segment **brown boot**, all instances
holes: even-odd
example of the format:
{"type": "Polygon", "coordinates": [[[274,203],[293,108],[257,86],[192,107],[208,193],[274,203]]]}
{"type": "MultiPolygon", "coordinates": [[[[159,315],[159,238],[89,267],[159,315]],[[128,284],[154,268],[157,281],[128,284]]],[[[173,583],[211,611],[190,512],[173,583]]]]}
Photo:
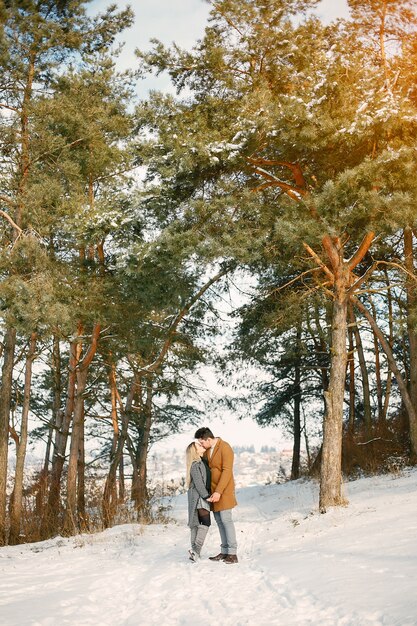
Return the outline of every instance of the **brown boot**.
{"type": "Polygon", "coordinates": [[[238,563],[238,560],[237,555],[226,555],[226,558],[223,559],[225,564],[231,564],[238,563]]]}
{"type": "Polygon", "coordinates": [[[209,560],[216,561],[221,561],[226,559],[228,555],[221,553],[217,555],[212,557],[209,557],[209,560]]]}

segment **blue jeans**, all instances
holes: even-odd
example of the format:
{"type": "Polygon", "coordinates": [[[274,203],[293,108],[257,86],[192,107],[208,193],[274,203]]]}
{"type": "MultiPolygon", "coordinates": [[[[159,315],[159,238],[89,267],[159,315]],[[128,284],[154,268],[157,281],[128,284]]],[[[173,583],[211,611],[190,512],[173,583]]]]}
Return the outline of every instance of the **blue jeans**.
{"type": "Polygon", "coordinates": [[[214,512],[214,517],[218,526],[221,540],[221,554],[229,554],[236,555],[237,551],[237,545],[236,534],[234,524],[232,517],[232,509],[228,509],[217,512],[214,512]]]}

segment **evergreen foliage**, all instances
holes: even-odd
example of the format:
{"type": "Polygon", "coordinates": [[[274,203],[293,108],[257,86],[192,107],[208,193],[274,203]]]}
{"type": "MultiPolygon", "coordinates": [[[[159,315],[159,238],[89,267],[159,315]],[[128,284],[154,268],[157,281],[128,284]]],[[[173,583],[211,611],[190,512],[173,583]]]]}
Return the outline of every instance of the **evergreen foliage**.
{"type": "MultiPolygon", "coordinates": [[[[86,463],[104,463],[106,479],[101,502],[103,525],[113,524],[120,503],[125,500],[124,463],[131,475],[131,495],[139,519],[148,518],[147,455],[152,443],[197,421],[203,408],[196,379],[205,364],[218,365],[221,378],[236,387],[222,402],[241,416],[251,414],[261,425],[283,425],[294,437],[293,479],[299,475],[302,432],[308,452],[308,435],[323,430],[320,509],[340,503],[342,437],[350,437],[344,453],[353,455],[352,439],[391,432],[402,403],[407,412],[407,440],[397,439],[414,461],[417,453],[417,306],[414,255],[415,242],[417,99],[415,78],[417,13],[411,0],[349,0],[351,19],[324,26],[314,15],[319,0],[220,0],[213,4],[205,34],[190,51],[153,40],[151,51],[137,51],[139,68],[117,70],[118,38],[133,22],[133,11],[112,5],[101,14],[88,18],[85,0],[0,2],[0,313],[2,373],[0,400],[0,542],[7,541],[6,485],[7,449],[12,436],[21,468],[25,457],[28,408],[38,422],[29,437],[46,441],[45,460],[35,490],[39,538],[89,527],[84,481],[86,463]],[[218,349],[222,299],[228,295],[231,274],[250,277],[255,289],[234,309],[235,331],[225,352],[218,349]],[[135,95],[137,79],[151,72],[168,72],[177,95],[152,92],[140,102],[135,95]]],[[[9,541],[19,542],[23,476],[16,469],[9,541]]]]}

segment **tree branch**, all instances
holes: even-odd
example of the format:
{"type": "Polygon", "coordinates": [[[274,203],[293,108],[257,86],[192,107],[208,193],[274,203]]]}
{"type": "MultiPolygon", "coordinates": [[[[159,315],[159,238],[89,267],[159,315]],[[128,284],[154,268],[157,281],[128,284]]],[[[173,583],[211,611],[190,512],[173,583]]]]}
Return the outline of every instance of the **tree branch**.
{"type": "Polygon", "coordinates": [[[81,361],[77,364],[77,369],[81,371],[86,369],[90,364],[96,352],[97,348],[98,341],[100,333],[101,327],[100,323],[96,323],[93,330],[92,335],[91,343],[86,354],[81,361]]]}
{"type": "Polygon", "coordinates": [[[363,258],[370,248],[371,244],[375,237],[375,232],[371,231],[366,234],[361,243],[358,249],[355,253],[347,263],[350,270],[352,270],[361,262],[363,258]]]}
{"type": "Polygon", "coordinates": [[[177,329],[180,323],[193,306],[212,285],[229,272],[231,268],[227,266],[227,268],[219,272],[206,283],[201,288],[188,302],[179,312],[170,326],[166,339],[158,355],[152,363],[146,367],[141,369],[141,373],[154,372],[162,363],[173,342],[177,329]]]}
{"type": "Polygon", "coordinates": [[[336,271],[339,267],[341,262],[338,251],[335,245],[330,236],[326,234],[322,238],[322,243],[324,248],[331,263],[333,270],[336,271]]]}
{"type": "Polygon", "coordinates": [[[315,272],[320,268],[312,268],[312,269],[305,271],[298,275],[294,278],[287,282],[283,285],[276,287],[271,291],[269,295],[274,294],[272,293],[278,292],[286,288],[299,280],[302,280],[304,276],[315,272]]]}
{"type": "Polygon", "coordinates": [[[17,112],[18,112],[18,109],[15,107],[2,103],[0,103],[0,107],[5,108],[12,111],[17,112]]]}
{"type": "Polygon", "coordinates": [[[375,262],[362,276],[357,279],[355,283],[354,282],[348,290],[348,295],[352,294],[367,280],[369,276],[371,276],[377,267],[379,262],[375,262]]]}
{"type": "Polygon", "coordinates": [[[12,438],[17,446],[18,446],[20,442],[19,437],[15,429],[12,425],[9,425],[9,433],[12,438]]]}
{"type": "Polygon", "coordinates": [[[9,214],[2,210],[0,210],[0,215],[4,217],[12,226],[18,233],[19,234],[23,233],[22,232],[22,229],[18,226],[10,216],[9,214]]]}
{"type": "Polygon", "coordinates": [[[266,159],[259,157],[255,158],[251,157],[247,157],[246,160],[250,163],[256,166],[260,166],[264,165],[269,166],[276,166],[285,167],[290,169],[294,177],[295,182],[298,187],[305,190],[306,188],[306,182],[299,164],[285,161],[266,159]]]}
{"type": "Polygon", "coordinates": [[[283,181],[274,175],[268,172],[260,167],[254,166],[253,171],[260,176],[268,180],[271,185],[279,187],[283,192],[296,201],[300,202],[302,197],[306,196],[307,192],[304,188],[292,185],[283,181]]]}
{"type": "Polygon", "coordinates": [[[310,246],[304,242],[303,241],[303,246],[314,260],[316,261],[319,266],[329,278],[332,284],[333,283],[334,283],[335,278],[333,273],[310,246]]]}
{"type": "Polygon", "coordinates": [[[17,207],[16,206],[16,202],[9,197],[9,196],[2,194],[0,196],[0,201],[13,208],[17,207]]]}
{"type": "Polygon", "coordinates": [[[96,178],[95,177],[95,182],[97,182],[110,178],[121,175],[139,168],[142,165],[137,165],[129,167],[130,166],[118,171],[112,172],[108,174],[100,176],[96,178]]]}
{"type": "Polygon", "coordinates": [[[403,266],[399,263],[388,261],[384,261],[380,260],[377,262],[379,266],[380,265],[391,266],[396,268],[400,270],[404,273],[410,278],[417,282],[417,278],[414,274],[410,272],[403,266]]]}
{"type": "Polygon", "coordinates": [[[212,5],[215,10],[223,17],[228,25],[239,33],[241,37],[244,37],[244,35],[238,27],[231,21],[229,17],[227,17],[226,13],[220,9],[220,7],[219,3],[213,1],[212,5]]]}
{"type": "Polygon", "coordinates": [[[73,141],[67,144],[60,146],[55,149],[46,151],[42,153],[35,159],[30,162],[30,166],[38,162],[45,157],[49,155],[55,155],[57,152],[57,159],[61,155],[63,151],[67,149],[77,145],[85,141],[84,137],[73,141]]]}

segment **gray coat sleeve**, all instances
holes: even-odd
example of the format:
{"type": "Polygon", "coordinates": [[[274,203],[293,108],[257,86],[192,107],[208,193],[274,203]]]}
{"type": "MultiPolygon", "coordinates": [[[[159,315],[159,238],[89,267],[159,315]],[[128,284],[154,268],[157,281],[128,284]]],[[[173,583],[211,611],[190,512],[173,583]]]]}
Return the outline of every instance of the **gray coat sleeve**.
{"type": "Polygon", "coordinates": [[[198,463],[192,463],[190,470],[190,475],[193,481],[195,487],[198,493],[201,497],[205,499],[209,497],[209,493],[206,488],[205,479],[203,478],[201,470],[198,463]]]}

